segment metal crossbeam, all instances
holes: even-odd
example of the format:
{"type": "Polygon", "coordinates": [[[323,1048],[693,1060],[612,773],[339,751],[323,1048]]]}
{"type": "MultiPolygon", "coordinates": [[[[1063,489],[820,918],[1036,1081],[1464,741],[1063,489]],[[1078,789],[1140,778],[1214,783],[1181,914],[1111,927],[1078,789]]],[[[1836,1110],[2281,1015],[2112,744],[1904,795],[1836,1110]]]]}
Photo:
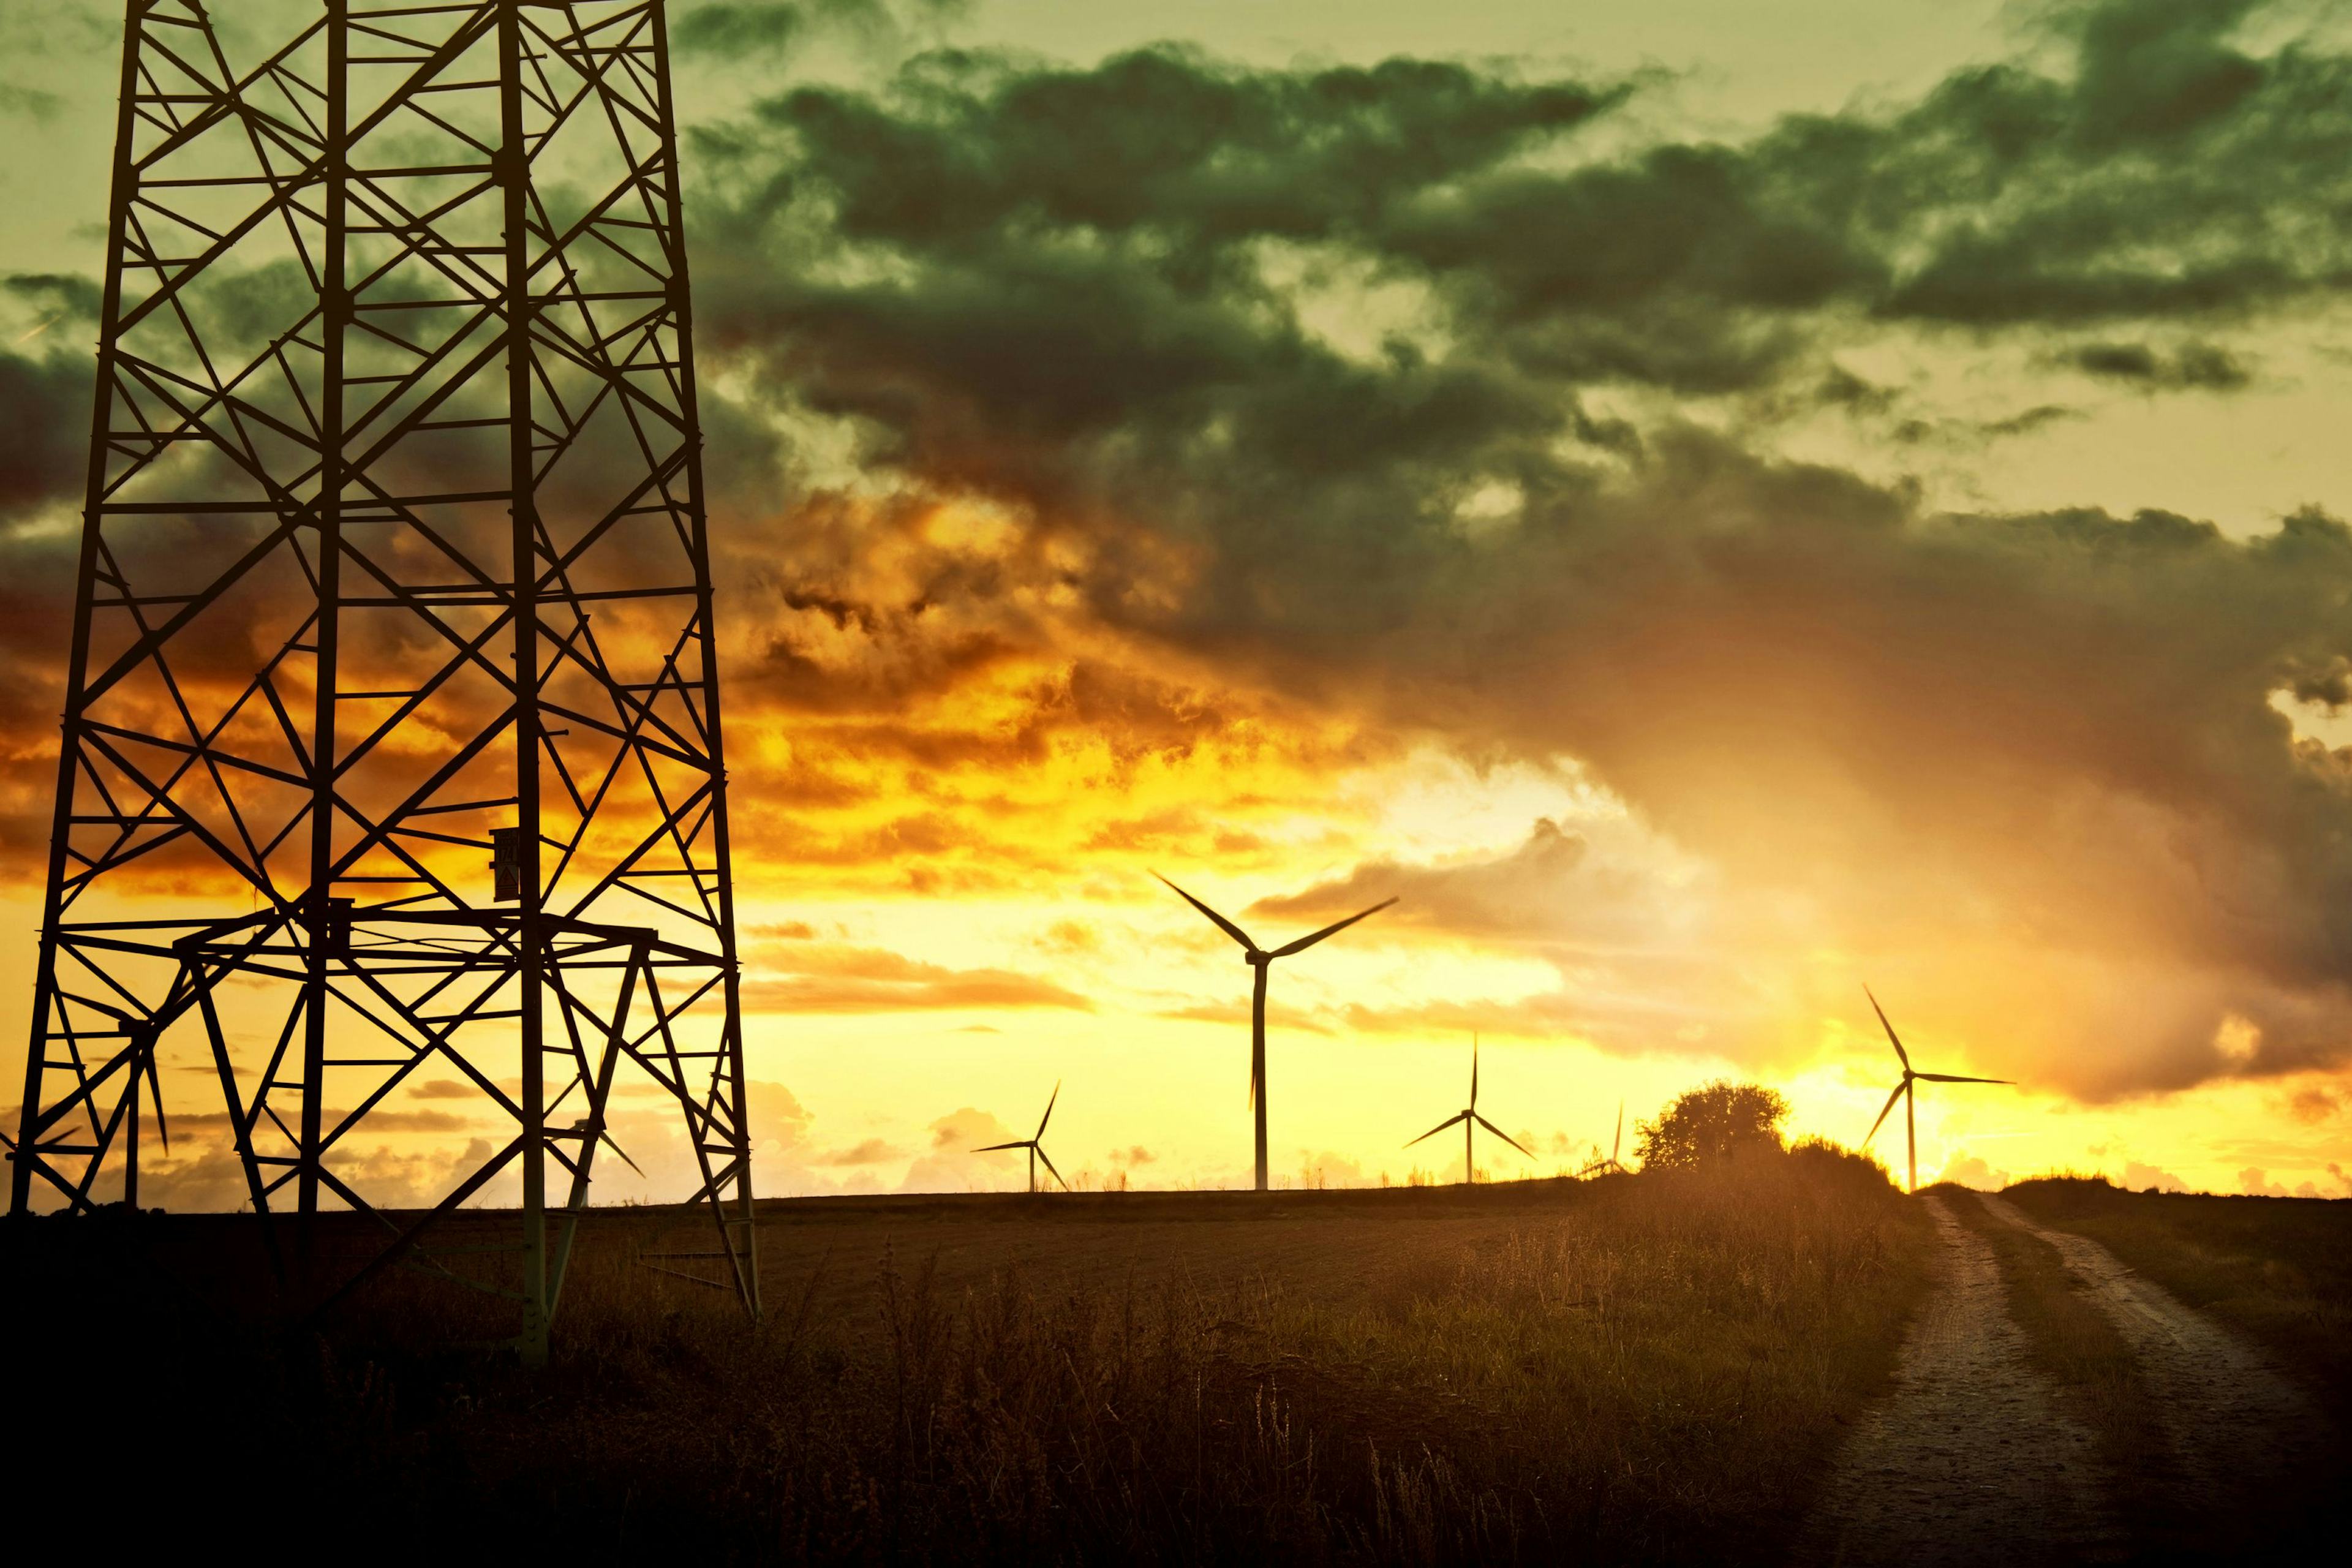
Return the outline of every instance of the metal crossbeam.
{"type": "Polygon", "coordinates": [[[157,1057],[187,1054],[216,1078],[249,1200],[313,1300],[349,1291],[396,1261],[516,1294],[526,1350],[541,1355],[580,1210],[586,1205],[616,1071],[638,1072],[675,1098],[732,1289],[758,1311],[724,770],[676,143],[662,0],[460,0],[426,6],[326,0],[293,37],[242,59],[199,0],[129,0],[81,558],[31,1046],[11,1175],[11,1210],[136,1198],[142,1142],[165,1136],[157,1057]],[[452,1074],[505,1133],[423,1213],[396,1220],[371,1194],[358,1141],[423,1068],[452,1074]],[[436,1221],[513,1168],[521,1186],[520,1279],[469,1275],[430,1251],[436,1221]],[[334,1204],[378,1215],[383,1248],[340,1273],[321,1258],[315,1216],[334,1204]],[[545,1182],[551,1155],[570,1184],[551,1241],[545,1182]]]}

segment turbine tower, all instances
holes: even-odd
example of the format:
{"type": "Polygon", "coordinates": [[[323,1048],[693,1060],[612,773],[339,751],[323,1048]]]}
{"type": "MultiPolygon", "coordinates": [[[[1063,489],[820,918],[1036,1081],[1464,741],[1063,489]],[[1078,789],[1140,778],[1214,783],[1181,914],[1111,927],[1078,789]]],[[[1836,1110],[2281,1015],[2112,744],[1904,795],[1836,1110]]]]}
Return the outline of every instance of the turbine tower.
{"type": "Polygon", "coordinates": [[[1268,1152],[1265,1069],[1265,1005],[1269,967],[1274,961],[1297,953],[1397,901],[1394,897],[1270,952],[1261,950],[1243,929],[1157,872],[1153,874],[1244,948],[1245,962],[1254,969],[1252,1053],[1249,1096],[1255,1114],[1255,1191],[1268,1191],[1268,1152]]]}
{"type": "Polygon", "coordinates": [[[245,1191],[298,1300],[331,1301],[397,1261],[521,1300],[519,1344],[541,1357],[618,1070],[642,1075],[681,1111],[692,1199],[715,1225],[712,1279],[759,1310],[720,718],[674,120],[662,0],[457,0],[428,5],[320,0],[279,36],[216,26],[203,0],[129,0],[86,500],[31,1037],[11,1172],[11,1211],[139,1200],[142,1082],[161,1112],[159,1064],[215,1078],[245,1191]],[[372,1187],[366,1159],[415,1089],[472,1123],[473,1146],[423,1193],[372,1187]],[[430,1255],[460,1205],[520,1204],[509,1245],[430,1255]]]}
{"type": "Polygon", "coordinates": [[[1474,1047],[1468,1106],[1419,1137],[1408,1142],[1403,1147],[1409,1148],[1459,1122],[1464,1127],[1465,1163],[1465,1185],[1475,1184],[1475,1168],[1472,1141],[1475,1128],[1481,1126],[1528,1158],[1534,1158],[1532,1154],[1476,1111],[1478,1089],[1478,1042],[1474,1034],[1474,1047]]]}
{"type": "Polygon", "coordinates": [[[2009,1080],[1918,1072],[1914,1069],[1904,1046],[1867,985],[1864,992],[1885,1031],[1901,1065],[1902,1074],[1862,1145],[1865,1150],[1899,1097],[1905,1102],[1908,1166],[1908,1188],[1916,1191],[1916,1122],[1914,1113],[1915,1082],[2010,1084],[2009,1080]]]}
{"type": "Polygon", "coordinates": [[[1056,1102],[1061,1084],[1057,1081],[1036,1131],[1030,1140],[1017,1141],[975,1149],[972,1152],[1025,1150],[1028,1153],[1028,1191],[1032,1195],[1037,1192],[1036,1167],[1041,1158],[1055,1180],[1067,1191],[1068,1185],[1042,1150],[1042,1137],[1056,1102]]]}

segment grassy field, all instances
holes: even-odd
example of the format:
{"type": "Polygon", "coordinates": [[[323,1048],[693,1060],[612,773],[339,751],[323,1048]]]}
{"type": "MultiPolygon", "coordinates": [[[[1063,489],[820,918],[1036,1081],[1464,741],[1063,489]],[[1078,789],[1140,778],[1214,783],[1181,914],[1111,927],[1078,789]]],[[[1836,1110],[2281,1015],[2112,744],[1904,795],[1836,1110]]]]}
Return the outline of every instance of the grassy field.
{"type": "Polygon", "coordinates": [[[2269,1349],[2317,1394],[2338,1424],[2352,1430],[2352,1201],[2126,1192],[2097,1178],[2052,1177],[2009,1187],[2004,1196],[2040,1223],[2090,1237],[2190,1306],[2208,1311],[2269,1349]]]}
{"type": "Polygon", "coordinates": [[[273,1327],[238,1304],[240,1282],[216,1262],[251,1245],[234,1219],[39,1222],[10,1229],[1,1252],[14,1330],[108,1352],[34,1361],[19,1388],[54,1451],[79,1455],[89,1484],[107,1485],[110,1446],[159,1421],[184,1436],[117,1525],[152,1518],[182,1541],[223,1523],[221,1487],[260,1479],[273,1530],[310,1515],[373,1548],[573,1548],[768,1562],[1769,1562],[1783,1555],[1848,1418],[1882,1388],[1926,1278],[1927,1226],[1871,1165],[1816,1151],[1753,1156],[1717,1170],[1456,1191],[805,1201],[768,1205],[761,1234],[769,1321],[751,1331],[725,1300],[630,1264],[657,1215],[614,1213],[588,1229],[546,1372],[445,1348],[477,1323],[426,1281],[396,1284],[322,1336],[273,1327]]]}

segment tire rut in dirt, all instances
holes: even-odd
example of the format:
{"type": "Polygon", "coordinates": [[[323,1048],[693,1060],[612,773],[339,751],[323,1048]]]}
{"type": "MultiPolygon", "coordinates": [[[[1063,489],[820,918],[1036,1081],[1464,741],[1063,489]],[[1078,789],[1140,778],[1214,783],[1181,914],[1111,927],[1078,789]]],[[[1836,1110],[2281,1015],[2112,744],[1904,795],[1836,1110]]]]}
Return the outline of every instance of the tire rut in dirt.
{"type": "Polygon", "coordinates": [[[2023,1334],[2008,1312],[2002,1279],[1992,1248],[1957,1222],[1940,1200],[1927,1199],[1941,1241],[1937,1286],[1905,1341],[1894,1392],[1862,1417],[1845,1446],[1800,1554],[1803,1562],[1906,1564],[1928,1568],[2116,1561],[2123,1555],[2120,1532],[2106,1503],[2089,1431],[2064,1413],[2053,1386],[2030,1363],[2023,1334]]]}
{"type": "Polygon", "coordinates": [[[2314,1522],[2292,1503],[2312,1493],[2315,1476],[2336,1441],[2328,1422],[2310,1397],[2273,1368],[2260,1351],[2126,1265],[2097,1240],[2040,1226],[2006,1200],[1986,1194],[1981,1200],[1993,1217],[2039,1237],[2055,1247],[2071,1275],[2110,1320],[2135,1353],[2140,1376],[2161,1413],[2174,1466],[2183,1479],[2181,1552],[2267,1555],[2290,1550],[2314,1522]]]}

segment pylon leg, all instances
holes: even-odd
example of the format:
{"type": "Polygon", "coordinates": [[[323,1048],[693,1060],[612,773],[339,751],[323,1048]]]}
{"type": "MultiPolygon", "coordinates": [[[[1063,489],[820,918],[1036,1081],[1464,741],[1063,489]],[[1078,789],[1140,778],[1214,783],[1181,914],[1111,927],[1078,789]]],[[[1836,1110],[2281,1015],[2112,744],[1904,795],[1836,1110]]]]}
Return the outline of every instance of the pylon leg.
{"type": "Polygon", "coordinates": [[[220,30],[202,0],[130,0],[64,733],[11,1207],[90,1206],[117,1171],[130,1183],[139,1115],[120,1097],[154,1051],[210,1058],[256,1211],[297,1216],[308,1300],[336,1299],[397,1265],[523,1297],[522,1348],[542,1356],[599,1141],[573,1124],[604,1061],[669,1093],[720,1241],[720,1282],[759,1306],[724,758],[675,120],[661,0],[463,0],[439,6],[324,0],[285,37],[220,30]],[[421,1213],[388,1214],[347,1155],[382,1110],[424,1082],[450,1086],[477,1126],[504,1125],[421,1213]],[[460,1205],[520,1201],[524,1224],[501,1253],[435,1256],[433,1245],[460,1205]],[[247,287],[260,271],[315,280],[309,297],[247,287]],[[551,1237],[547,1184],[568,1175],[572,1195],[551,1237]],[[228,1048],[237,1036],[273,1043],[254,1060],[228,1048]],[[382,1224],[334,1226],[333,1208],[373,1214],[382,1224]]]}

